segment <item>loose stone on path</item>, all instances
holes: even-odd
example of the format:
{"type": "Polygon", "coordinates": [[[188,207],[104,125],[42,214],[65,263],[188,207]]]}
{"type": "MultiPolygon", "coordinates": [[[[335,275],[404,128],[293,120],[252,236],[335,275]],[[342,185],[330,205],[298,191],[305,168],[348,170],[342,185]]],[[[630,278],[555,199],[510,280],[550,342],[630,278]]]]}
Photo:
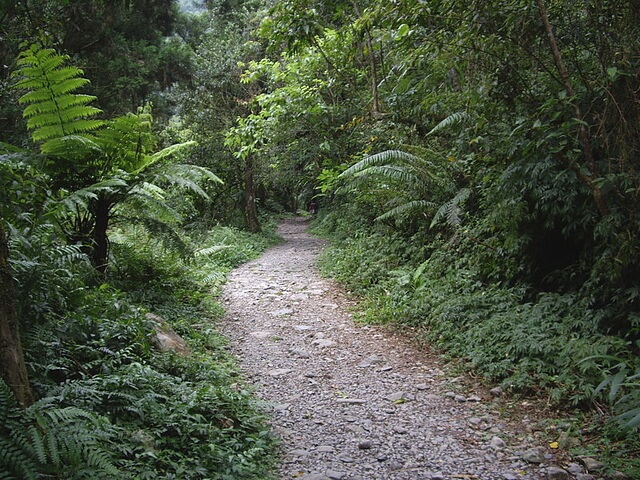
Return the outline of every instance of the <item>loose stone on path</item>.
{"type": "MultiPolygon", "coordinates": [[[[456,390],[436,364],[406,341],[393,337],[380,328],[355,325],[347,312],[350,302],[336,285],[318,275],[315,264],[324,242],[306,233],[307,222],[302,218],[284,220],[279,230],[285,241],[269,250],[260,258],[238,268],[231,273],[223,293],[227,316],[219,328],[230,339],[230,346],[270,413],[273,430],[281,439],[282,461],[278,473],[280,480],[427,480],[463,478],[484,480],[571,479],[586,472],[573,463],[570,471],[541,445],[527,445],[522,431],[508,429],[502,425],[497,434],[489,430],[497,424],[499,414],[491,411],[491,404],[473,393],[456,390]]],[[[503,393],[495,390],[488,397],[497,398],[503,393]]]]}

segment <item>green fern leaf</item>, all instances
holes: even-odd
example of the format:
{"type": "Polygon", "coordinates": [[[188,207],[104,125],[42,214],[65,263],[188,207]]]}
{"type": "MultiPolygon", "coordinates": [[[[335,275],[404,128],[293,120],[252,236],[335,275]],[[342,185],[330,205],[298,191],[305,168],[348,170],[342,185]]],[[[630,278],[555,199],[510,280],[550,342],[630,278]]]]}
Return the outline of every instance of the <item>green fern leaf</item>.
{"type": "Polygon", "coordinates": [[[87,79],[81,78],[82,69],[65,65],[69,57],[60,55],[52,49],[44,49],[34,45],[21,53],[17,62],[19,68],[16,74],[23,79],[17,82],[16,89],[30,90],[19,98],[19,104],[27,104],[23,113],[34,140],[44,142],[42,149],[43,153],[47,153],[49,149],[47,141],[70,135],[90,132],[101,127],[104,122],[91,118],[102,111],[89,105],[96,97],[72,93],[88,83],[87,79]]]}
{"type": "Polygon", "coordinates": [[[370,167],[388,164],[392,162],[399,164],[423,163],[423,159],[412,154],[398,150],[387,150],[367,157],[353,165],[343,172],[340,176],[343,178],[352,176],[370,167]]]}
{"type": "Polygon", "coordinates": [[[458,227],[462,222],[461,218],[462,210],[461,206],[469,197],[472,191],[468,188],[461,188],[458,192],[451,200],[445,203],[438,209],[431,222],[430,228],[432,228],[444,218],[449,226],[458,227]]]}
{"type": "Polygon", "coordinates": [[[383,220],[391,218],[396,218],[406,213],[413,212],[423,212],[428,210],[434,208],[435,204],[432,202],[424,200],[415,200],[403,204],[396,207],[377,217],[376,220],[383,220]]]}
{"type": "Polygon", "coordinates": [[[450,115],[436,125],[432,130],[427,133],[427,135],[431,135],[440,131],[448,128],[454,125],[460,124],[468,120],[470,117],[468,113],[463,111],[461,112],[457,112],[450,115]]]}

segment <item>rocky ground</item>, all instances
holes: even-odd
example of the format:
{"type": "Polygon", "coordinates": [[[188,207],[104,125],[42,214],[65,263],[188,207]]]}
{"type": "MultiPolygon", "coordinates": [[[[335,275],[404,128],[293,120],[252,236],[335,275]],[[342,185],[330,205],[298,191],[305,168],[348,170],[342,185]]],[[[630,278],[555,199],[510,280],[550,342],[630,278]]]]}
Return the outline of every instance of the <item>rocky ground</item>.
{"type": "Polygon", "coordinates": [[[381,328],[354,324],[349,313],[350,302],[336,284],[319,276],[314,263],[325,243],[306,233],[307,220],[296,218],[283,221],[278,231],[286,241],[231,273],[223,294],[227,315],[221,326],[248,379],[268,406],[274,431],[282,440],[283,460],[280,470],[280,479],[325,480],[383,480],[462,479],[502,480],[523,479],[595,479],[587,470],[601,466],[572,463],[534,434],[536,418],[507,419],[500,415],[502,401],[499,390],[490,392],[444,373],[436,357],[415,348],[409,339],[400,338],[381,328]]]}

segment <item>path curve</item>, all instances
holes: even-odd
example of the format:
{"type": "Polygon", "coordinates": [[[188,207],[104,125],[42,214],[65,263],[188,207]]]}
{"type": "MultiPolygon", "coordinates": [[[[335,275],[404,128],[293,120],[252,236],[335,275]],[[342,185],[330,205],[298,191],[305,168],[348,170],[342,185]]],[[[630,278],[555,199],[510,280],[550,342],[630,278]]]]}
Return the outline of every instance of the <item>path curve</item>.
{"type": "Polygon", "coordinates": [[[349,302],[336,284],[319,276],[314,263],[325,242],[306,233],[307,221],[301,218],[284,220],[278,229],[285,241],[269,250],[260,258],[242,266],[232,272],[222,294],[227,315],[220,326],[249,381],[256,387],[258,396],[267,402],[274,431],[282,440],[283,460],[279,473],[282,480],[418,480],[459,479],[506,480],[546,478],[555,471],[553,453],[544,447],[526,446],[526,424],[515,431],[494,412],[491,396],[478,391],[456,390],[455,379],[450,379],[422,352],[380,328],[354,324],[348,312],[349,302]]]}

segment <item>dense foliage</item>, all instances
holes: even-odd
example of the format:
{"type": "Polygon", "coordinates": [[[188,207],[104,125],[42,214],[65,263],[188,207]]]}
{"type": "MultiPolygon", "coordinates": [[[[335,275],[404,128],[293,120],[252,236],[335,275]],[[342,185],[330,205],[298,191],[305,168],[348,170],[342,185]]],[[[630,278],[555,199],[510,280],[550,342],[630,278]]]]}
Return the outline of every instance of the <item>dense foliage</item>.
{"type": "Polygon", "coordinates": [[[207,0],[187,16],[170,0],[116,2],[52,0],[24,0],[0,5],[0,132],[0,253],[1,321],[20,328],[38,403],[0,389],[10,420],[2,434],[16,445],[1,461],[32,476],[79,463],[67,456],[75,448],[47,435],[65,422],[81,439],[86,425],[99,425],[100,438],[83,451],[96,478],[124,465],[141,478],[158,474],[186,478],[177,466],[186,465],[194,476],[211,469],[226,469],[225,478],[249,478],[264,467],[257,459],[269,444],[244,392],[227,388],[238,380],[227,369],[215,335],[193,318],[212,315],[201,285],[216,285],[244,252],[226,239],[248,242],[235,228],[261,230],[260,211],[294,211],[319,204],[319,230],[333,239],[324,267],[364,299],[363,319],[403,328],[514,392],[535,394],[557,406],[596,407],[610,423],[591,422],[586,433],[607,434],[631,446],[640,424],[640,196],[640,10],[636,1],[602,1],[316,0],[207,0]],[[206,373],[188,359],[152,354],[147,310],[176,320],[174,327],[194,341],[194,357],[208,367],[206,373]],[[37,422],[44,427],[31,437],[47,447],[27,449],[21,436],[37,422]],[[216,240],[197,236],[220,223],[234,228],[216,227],[216,240]],[[184,280],[184,261],[190,264],[193,283],[184,280]],[[140,392],[138,411],[124,407],[140,392]],[[194,444],[189,453],[178,445],[194,444]]]}
{"type": "MultiPolygon", "coordinates": [[[[213,204],[211,194],[222,181],[198,161],[196,143],[188,131],[172,125],[164,131],[152,119],[152,101],[175,77],[156,84],[147,64],[157,52],[172,44],[185,53],[193,51],[186,41],[172,37],[174,2],[119,2],[115,10],[100,2],[48,2],[34,12],[32,2],[2,5],[3,33],[9,39],[0,52],[11,72],[3,72],[1,118],[9,124],[0,140],[0,318],[3,334],[0,391],[0,478],[160,478],[265,479],[272,475],[275,443],[258,404],[246,388],[214,324],[223,311],[213,299],[228,270],[260,253],[275,237],[248,235],[235,228],[215,226],[197,214],[213,204]],[[160,351],[157,330],[174,329],[186,342],[188,351],[160,351]],[[74,27],[90,10],[101,27],[91,39],[104,44],[95,50],[83,35],[91,30],[74,31],[74,27]],[[121,72],[113,65],[132,66],[130,55],[139,48],[145,51],[138,74],[121,72]],[[20,106],[25,122],[14,121],[16,104],[20,106]],[[11,374],[15,369],[26,372],[18,378],[11,374]]],[[[156,108],[155,113],[161,117],[168,111],[156,108]]]]}
{"type": "MultiPolygon", "coordinates": [[[[187,264],[141,230],[132,229],[120,230],[113,244],[120,264],[109,280],[92,289],[79,278],[92,279],[92,272],[62,249],[54,250],[44,244],[46,255],[37,259],[40,267],[51,271],[50,284],[28,284],[34,266],[25,262],[16,264],[23,317],[31,319],[24,341],[32,381],[39,400],[24,412],[16,406],[4,383],[0,398],[4,418],[1,441],[0,470],[13,478],[41,478],[47,474],[62,475],[66,478],[269,478],[274,441],[250,392],[246,390],[221,337],[212,325],[222,312],[212,297],[228,269],[258,254],[271,240],[249,236],[233,229],[221,227],[213,231],[193,233],[190,242],[198,245],[199,255],[187,264]],[[190,355],[157,351],[154,329],[161,318],[187,341],[190,355]],[[76,291],[73,296],[61,294],[60,288],[76,291]],[[38,310],[32,308],[33,295],[38,295],[38,310]],[[66,304],[55,304],[61,298],[66,304]]],[[[35,261],[22,236],[15,232],[11,250],[35,261]]],[[[44,235],[30,232],[29,239],[42,241],[44,235]]]]}
{"type": "Polygon", "coordinates": [[[242,81],[256,88],[250,110],[226,136],[239,155],[252,155],[259,180],[271,194],[288,197],[304,208],[312,196],[321,204],[321,227],[335,242],[325,261],[326,269],[367,299],[366,319],[409,328],[450,354],[467,360],[478,372],[515,390],[538,394],[559,405],[610,405],[616,425],[633,437],[640,423],[640,342],[640,223],[638,218],[639,100],[639,11],[635,2],[555,2],[516,0],[507,2],[413,1],[316,2],[307,0],[283,0],[273,6],[256,31],[266,55],[248,63],[242,81]]]}

